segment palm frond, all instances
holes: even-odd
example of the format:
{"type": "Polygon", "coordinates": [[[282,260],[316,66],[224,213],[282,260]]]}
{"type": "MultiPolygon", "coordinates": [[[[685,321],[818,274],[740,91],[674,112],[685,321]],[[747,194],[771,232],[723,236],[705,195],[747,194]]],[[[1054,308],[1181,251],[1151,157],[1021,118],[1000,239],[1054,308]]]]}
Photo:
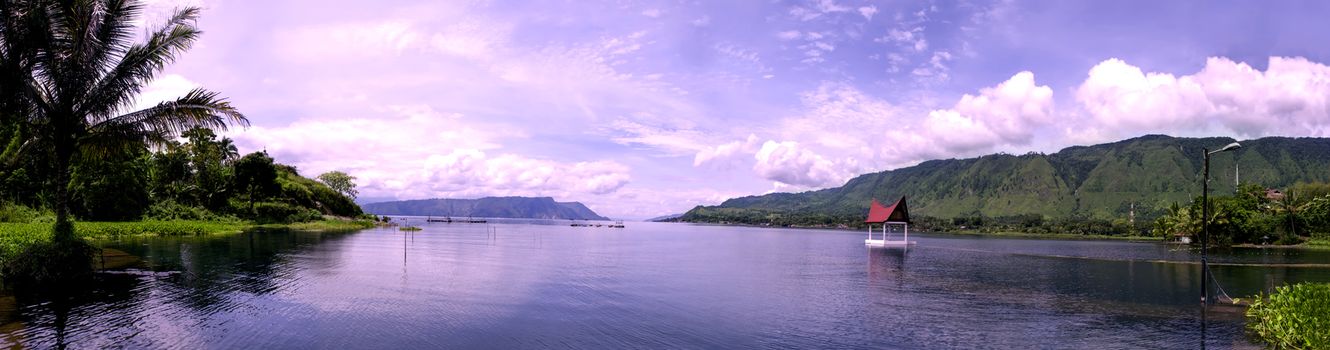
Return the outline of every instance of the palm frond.
{"type": "Polygon", "coordinates": [[[123,54],[131,47],[134,31],[133,19],[138,17],[141,13],[143,8],[142,4],[136,1],[118,0],[107,0],[100,11],[97,26],[91,37],[92,50],[84,64],[98,72],[104,72],[113,68],[114,59],[123,54]]]}
{"type": "Polygon", "coordinates": [[[173,101],[162,102],[153,107],[111,118],[90,126],[88,135],[106,134],[111,135],[122,135],[126,137],[142,137],[141,142],[156,144],[163,140],[152,138],[159,135],[176,135],[193,127],[202,127],[219,130],[227,130],[228,122],[248,126],[248,119],[217,93],[201,89],[195,89],[173,101]]]}
{"type": "Polygon", "coordinates": [[[199,8],[191,7],[179,10],[161,27],[151,33],[146,43],[128,47],[119,63],[100,79],[87,94],[86,98],[76,109],[76,113],[89,116],[94,123],[110,117],[117,110],[132,104],[133,100],[152,79],[159,72],[176,59],[178,55],[191,47],[202,32],[193,25],[199,14],[199,8]]]}

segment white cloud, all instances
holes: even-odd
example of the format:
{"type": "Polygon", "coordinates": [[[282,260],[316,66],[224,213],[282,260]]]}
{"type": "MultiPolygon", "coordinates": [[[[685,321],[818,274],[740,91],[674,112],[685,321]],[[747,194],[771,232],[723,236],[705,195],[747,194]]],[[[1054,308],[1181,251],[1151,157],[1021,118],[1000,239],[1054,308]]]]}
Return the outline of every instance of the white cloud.
{"type": "Polygon", "coordinates": [[[609,136],[611,141],[624,145],[641,145],[660,152],[667,156],[681,156],[695,153],[704,148],[705,135],[700,131],[694,129],[692,125],[686,123],[680,124],[681,120],[675,119],[670,122],[662,122],[659,118],[643,113],[635,116],[631,119],[619,119],[611,123],[611,127],[601,131],[609,136]]]}
{"type": "Polygon", "coordinates": [[[388,21],[343,23],[337,24],[304,26],[277,32],[274,43],[274,48],[279,56],[285,59],[298,62],[318,62],[330,60],[372,59],[398,55],[409,49],[417,47],[424,42],[424,36],[420,33],[407,21],[389,20],[388,21]]]}
{"type": "Polygon", "coordinates": [[[201,87],[201,85],[177,74],[167,74],[157,78],[142,91],[135,100],[132,107],[132,111],[142,110],[156,105],[162,102],[174,100],[183,96],[193,89],[201,87]]]}
{"type": "Polygon", "coordinates": [[[898,46],[910,49],[916,52],[922,52],[928,49],[928,42],[924,35],[922,27],[915,27],[907,30],[891,29],[888,31],[887,35],[873,40],[876,42],[883,43],[894,43],[898,46]]]}
{"type": "Polygon", "coordinates": [[[618,190],[629,182],[628,167],[611,161],[579,162],[570,164],[506,154],[490,158],[482,151],[470,149],[459,149],[447,154],[430,156],[423,161],[423,181],[407,182],[413,185],[406,194],[412,196],[463,197],[510,195],[570,197],[580,194],[604,195],[618,190]]]}
{"type": "Polygon", "coordinates": [[[662,11],[658,9],[652,8],[653,9],[648,9],[641,12],[642,15],[646,17],[653,18],[657,18],[661,16],[662,15],[662,11]]]}
{"type": "Polygon", "coordinates": [[[839,185],[847,178],[847,174],[839,171],[834,163],[792,141],[777,142],[769,140],[765,142],[755,155],[756,162],[753,169],[756,174],[764,178],[786,184],[810,187],[825,187],[839,185]]]}
{"type": "Polygon", "coordinates": [[[630,176],[628,167],[612,161],[559,162],[506,153],[490,157],[488,153],[500,149],[503,140],[524,138],[522,133],[512,133],[512,128],[475,122],[461,115],[441,113],[427,106],[398,106],[381,110],[384,115],[378,118],[319,119],[303,120],[282,127],[255,126],[247,130],[234,130],[228,133],[246,151],[265,149],[277,159],[297,165],[305,176],[332,170],[342,170],[358,177],[362,194],[367,197],[385,197],[405,199],[436,197],[471,197],[495,195],[557,196],[563,198],[612,193],[628,183],[630,176]],[[490,130],[505,130],[502,134],[490,130]]]}
{"type": "Polygon", "coordinates": [[[734,162],[742,159],[744,155],[756,153],[759,140],[756,135],[750,134],[745,140],[739,141],[734,141],[713,147],[705,148],[697,152],[694,158],[694,166],[715,165],[720,168],[728,168],[732,167],[734,162]]]}
{"type": "Polygon", "coordinates": [[[1262,72],[1246,64],[1216,57],[1208,59],[1204,68],[1195,74],[1180,76],[1163,73],[1145,73],[1139,68],[1117,59],[1105,60],[1091,69],[1087,78],[1076,90],[1076,100],[1088,115],[1087,130],[1080,133],[1084,137],[1096,136],[1108,139],[1141,133],[1162,132],[1186,135],[1197,133],[1222,133],[1245,137],[1276,135],[1330,136],[1330,67],[1301,58],[1270,57],[1267,70],[1262,72]]]}
{"type": "Polygon", "coordinates": [[[954,58],[949,52],[943,51],[935,51],[926,65],[918,67],[911,71],[911,74],[915,76],[920,82],[945,82],[949,80],[949,66],[946,64],[954,58]]]}
{"type": "Polygon", "coordinates": [[[761,178],[804,189],[839,185],[853,176],[865,172],[908,165],[932,158],[976,155],[1000,149],[1030,145],[1039,131],[1053,121],[1054,103],[1052,88],[1037,84],[1031,72],[1020,72],[996,86],[980,89],[977,95],[965,94],[950,108],[923,112],[907,111],[846,84],[824,83],[817,89],[801,94],[805,110],[800,116],[783,120],[773,129],[749,137],[744,141],[734,141],[699,151],[694,158],[695,167],[711,164],[732,165],[742,155],[752,154],[757,161],[752,170],[761,178]],[[758,137],[784,141],[768,141],[754,151],[758,137]]]}
{"type": "Polygon", "coordinates": [[[871,5],[869,6],[859,7],[858,12],[866,19],[871,20],[874,15],[879,11],[875,6],[871,5]]]}
{"type": "Polygon", "coordinates": [[[777,33],[777,37],[782,40],[796,40],[802,38],[802,33],[797,30],[791,30],[789,31],[783,31],[777,33]]]}

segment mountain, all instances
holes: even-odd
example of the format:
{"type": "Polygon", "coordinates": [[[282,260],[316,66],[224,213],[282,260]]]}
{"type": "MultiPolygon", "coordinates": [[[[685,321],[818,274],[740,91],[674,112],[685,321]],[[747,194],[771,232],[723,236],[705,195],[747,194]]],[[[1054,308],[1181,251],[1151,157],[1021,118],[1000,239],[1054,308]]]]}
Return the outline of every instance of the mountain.
{"type": "Polygon", "coordinates": [[[644,221],[651,222],[659,222],[672,221],[684,215],[685,214],[680,213],[678,214],[672,214],[660,216],[651,218],[644,221]]]}
{"type": "Polygon", "coordinates": [[[361,206],[366,212],[380,215],[401,215],[510,218],[602,220],[610,220],[599,215],[579,202],[556,202],[552,197],[486,197],[478,199],[434,199],[395,201],[365,204],[361,206]]]}
{"type": "MultiPolygon", "coordinates": [[[[730,199],[717,206],[699,206],[687,212],[679,221],[760,223],[777,221],[834,224],[861,220],[872,198],[890,202],[907,195],[912,215],[942,218],[983,216],[994,217],[1034,214],[1049,218],[1084,217],[1103,219],[1125,218],[1134,209],[1138,219],[1156,216],[1172,203],[1185,203],[1201,193],[1202,147],[1217,149],[1235,141],[1229,138],[1179,138],[1160,135],[1149,135],[1107,144],[1070,147],[1053,154],[1030,153],[1023,155],[996,154],[966,159],[930,160],[914,166],[857,176],[840,187],[800,193],[779,193],[730,199]]],[[[1243,182],[1278,188],[1301,182],[1330,182],[1330,138],[1267,137],[1242,142],[1243,148],[1211,157],[1211,194],[1234,193],[1236,175],[1243,182]]]]}

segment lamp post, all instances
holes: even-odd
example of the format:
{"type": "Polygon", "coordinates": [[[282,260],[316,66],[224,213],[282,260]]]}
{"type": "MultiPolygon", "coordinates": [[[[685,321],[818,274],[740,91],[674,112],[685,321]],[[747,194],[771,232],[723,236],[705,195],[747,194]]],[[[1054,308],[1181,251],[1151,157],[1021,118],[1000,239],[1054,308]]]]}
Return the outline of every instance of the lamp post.
{"type": "Polygon", "coordinates": [[[1201,261],[1202,271],[1201,282],[1202,286],[1201,291],[1201,301],[1203,306],[1212,304],[1212,300],[1208,298],[1209,294],[1208,281],[1209,274],[1207,257],[1209,236],[1208,231],[1209,212],[1208,193],[1209,169],[1209,162],[1211,155],[1238,149],[1242,147],[1239,143],[1235,142],[1213,152],[1203,148],[1204,153],[1202,206],[1203,234],[1201,238],[1202,250],[1201,261]]]}

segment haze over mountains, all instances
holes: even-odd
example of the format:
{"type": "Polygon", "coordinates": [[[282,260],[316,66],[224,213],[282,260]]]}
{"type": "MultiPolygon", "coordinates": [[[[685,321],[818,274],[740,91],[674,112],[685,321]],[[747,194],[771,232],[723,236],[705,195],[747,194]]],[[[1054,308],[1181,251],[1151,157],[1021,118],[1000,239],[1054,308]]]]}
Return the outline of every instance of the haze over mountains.
{"type": "Polygon", "coordinates": [[[361,206],[366,212],[379,215],[447,216],[460,217],[520,218],[541,219],[610,220],[601,216],[579,202],[556,202],[552,197],[486,197],[477,199],[431,199],[396,201],[365,204],[361,206]]]}
{"type": "MultiPolygon", "coordinates": [[[[1052,154],[1033,153],[1022,155],[995,154],[976,158],[927,161],[915,166],[861,175],[839,187],[800,193],[779,193],[730,199],[716,206],[697,206],[679,220],[695,222],[758,222],[773,216],[826,216],[842,222],[864,215],[872,198],[889,201],[907,195],[912,214],[945,218],[983,215],[988,217],[1033,214],[1054,218],[1077,216],[1107,219],[1126,218],[1133,205],[1138,218],[1154,216],[1173,203],[1185,203],[1201,193],[1202,148],[1217,149],[1236,140],[1229,138],[1181,138],[1159,135],[1148,135],[1107,144],[1070,147],[1052,154]]],[[[1267,137],[1242,142],[1243,149],[1213,156],[1211,162],[1211,194],[1232,193],[1235,189],[1235,174],[1242,181],[1278,189],[1299,182],[1330,182],[1330,139],[1267,137]]]]}

